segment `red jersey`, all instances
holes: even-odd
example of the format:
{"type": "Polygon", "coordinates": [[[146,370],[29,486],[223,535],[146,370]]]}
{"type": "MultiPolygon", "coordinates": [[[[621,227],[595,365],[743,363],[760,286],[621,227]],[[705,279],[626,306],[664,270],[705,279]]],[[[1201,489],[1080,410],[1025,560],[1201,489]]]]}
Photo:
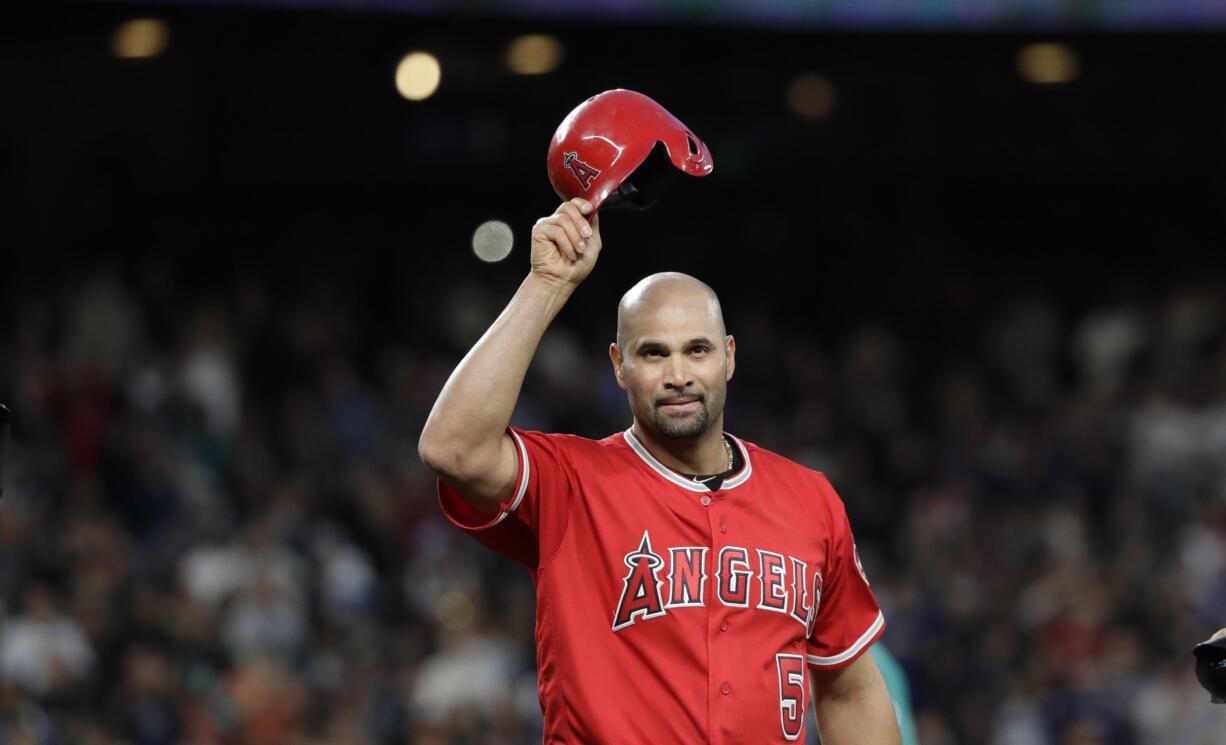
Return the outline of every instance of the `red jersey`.
{"type": "Polygon", "coordinates": [[[528,567],[537,589],[536,641],[540,699],[544,715],[544,742],[573,745],[718,744],[804,741],[804,712],[810,696],[807,667],[836,668],[852,662],[882,634],[885,622],[862,570],[842,502],[824,475],[729,435],[742,458],[742,467],[714,491],[663,466],[629,430],[598,441],[573,436],[511,430],[520,457],[516,491],[493,520],[481,520],[455,489],[440,481],[440,499],[445,515],[484,545],[528,567]]]}

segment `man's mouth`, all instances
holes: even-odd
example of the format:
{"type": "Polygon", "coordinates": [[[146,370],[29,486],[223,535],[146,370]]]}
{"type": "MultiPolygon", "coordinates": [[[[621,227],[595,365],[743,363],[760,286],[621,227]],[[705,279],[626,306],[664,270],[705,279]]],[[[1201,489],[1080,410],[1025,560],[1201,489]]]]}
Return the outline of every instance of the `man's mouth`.
{"type": "Polygon", "coordinates": [[[695,396],[685,396],[661,400],[658,405],[661,410],[669,412],[679,412],[701,407],[701,397],[695,396]]]}

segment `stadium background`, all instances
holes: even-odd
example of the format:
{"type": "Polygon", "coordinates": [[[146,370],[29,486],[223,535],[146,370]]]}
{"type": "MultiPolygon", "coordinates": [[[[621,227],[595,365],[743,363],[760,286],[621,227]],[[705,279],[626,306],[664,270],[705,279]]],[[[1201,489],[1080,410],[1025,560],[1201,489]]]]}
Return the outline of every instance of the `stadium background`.
{"type": "Polygon", "coordinates": [[[414,442],[439,386],[525,274],[528,227],[555,206],[542,163],[552,128],[582,98],[609,87],[632,87],[660,99],[711,145],[716,174],[679,184],[653,212],[604,215],[605,254],[542,344],[515,417],[519,425],[600,437],[629,424],[605,357],[618,296],[645,273],[672,268],[697,274],[719,290],[741,359],[729,399],[729,430],[827,472],[847,502],[865,564],[890,624],[885,641],[906,670],[923,745],[1221,745],[1226,719],[1192,679],[1190,647],[1226,622],[1226,224],[1226,52],[1217,2],[1054,3],[1028,2],[815,4],[595,3],[583,14],[545,3],[302,3],[155,5],[59,4],[11,15],[0,27],[0,246],[0,397],[15,413],[7,488],[0,504],[0,742],[162,745],[177,743],[505,745],[539,742],[529,578],[444,523],[414,442]],[[555,69],[536,75],[510,71],[506,51],[523,34],[550,34],[563,54],[555,69]],[[397,65],[411,51],[431,53],[443,71],[436,92],[415,102],[397,92],[397,65]],[[517,244],[500,263],[474,257],[472,231],[487,219],[509,223],[517,244]]]}

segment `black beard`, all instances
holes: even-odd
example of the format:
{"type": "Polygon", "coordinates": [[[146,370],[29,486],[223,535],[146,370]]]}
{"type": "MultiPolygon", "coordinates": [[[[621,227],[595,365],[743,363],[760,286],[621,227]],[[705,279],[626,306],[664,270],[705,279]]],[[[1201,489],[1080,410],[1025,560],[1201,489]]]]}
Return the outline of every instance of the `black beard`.
{"type": "Polygon", "coordinates": [[[704,400],[698,416],[678,421],[664,416],[658,407],[653,410],[653,422],[658,432],[663,436],[675,439],[696,439],[706,432],[710,426],[710,416],[704,400]]]}

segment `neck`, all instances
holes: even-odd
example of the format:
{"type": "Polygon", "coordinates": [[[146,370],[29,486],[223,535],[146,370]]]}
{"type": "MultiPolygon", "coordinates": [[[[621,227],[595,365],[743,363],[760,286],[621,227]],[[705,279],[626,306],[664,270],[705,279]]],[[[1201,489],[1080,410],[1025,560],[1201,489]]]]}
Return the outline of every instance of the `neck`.
{"type": "Polygon", "coordinates": [[[723,419],[722,414],[711,427],[699,437],[691,439],[677,439],[663,437],[635,421],[633,431],[636,437],[653,456],[665,466],[678,472],[692,474],[714,474],[726,471],[728,464],[727,450],[723,442],[723,419]]]}

